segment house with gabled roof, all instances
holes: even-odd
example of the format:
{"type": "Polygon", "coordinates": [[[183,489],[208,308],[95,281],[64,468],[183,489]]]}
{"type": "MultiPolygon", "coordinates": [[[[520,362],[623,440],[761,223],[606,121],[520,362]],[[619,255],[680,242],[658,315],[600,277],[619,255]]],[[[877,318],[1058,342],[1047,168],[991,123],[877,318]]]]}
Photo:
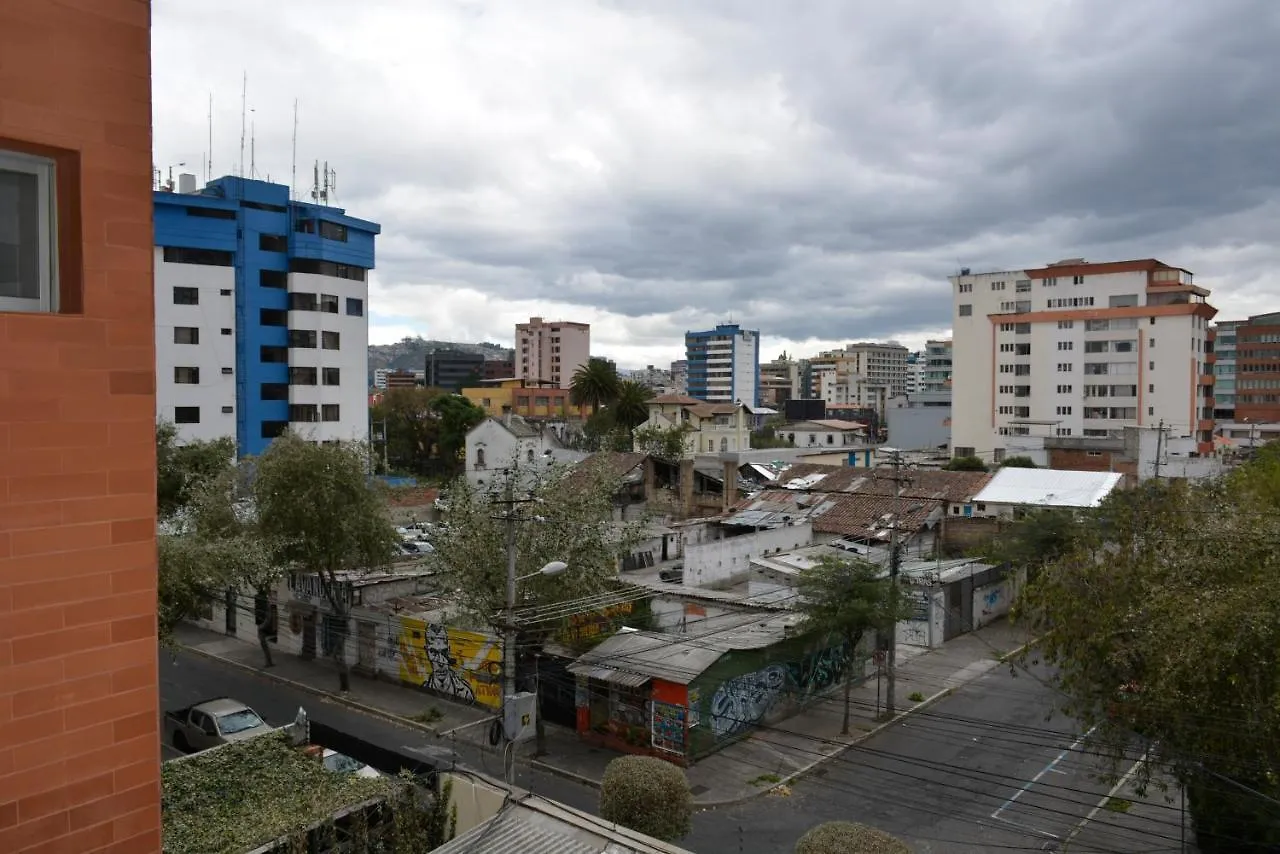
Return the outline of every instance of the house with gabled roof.
{"type": "Polygon", "coordinates": [[[750,407],[740,403],[709,403],[683,395],[669,394],[655,397],[649,400],[649,417],[638,429],[677,429],[686,424],[690,432],[686,440],[686,457],[691,458],[700,454],[716,454],[750,450],[750,435],[753,424],[753,417],[750,407]]]}
{"type": "Polygon", "coordinates": [[[552,468],[556,465],[577,462],[586,457],[586,453],[566,448],[558,435],[545,424],[529,421],[518,415],[507,413],[500,417],[488,417],[467,433],[465,476],[473,486],[499,482],[493,479],[506,470],[518,470],[529,475],[552,468]]]}

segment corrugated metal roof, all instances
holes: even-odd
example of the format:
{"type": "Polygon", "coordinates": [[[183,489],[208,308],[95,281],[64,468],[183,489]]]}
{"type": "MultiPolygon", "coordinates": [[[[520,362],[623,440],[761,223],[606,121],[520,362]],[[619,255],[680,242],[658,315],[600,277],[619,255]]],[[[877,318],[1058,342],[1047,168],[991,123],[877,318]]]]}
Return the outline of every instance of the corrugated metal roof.
{"type": "Polygon", "coordinates": [[[609,667],[572,664],[567,669],[573,673],[624,687],[639,687],[654,677],[643,673],[617,670],[609,667]]]}
{"type": "Polygon", "coordinates": [[[1021,468],[1000,468],[973,500],[978,503],[1040,506],[1047,507],[1096,507],[1117,486],[1124,475],[1120,473],[1021,468]]]}
{"type": "Polygon", "coordinates": [[[594,845],[576,837],[570,832],[563,832],[546,823],[529,820],[523,811],[508,810],[468,831],[441,847],[434,849],[435,854],[600,854],[607,849],[604,840],[594,845]]]}
{"type": "Polygon", "coordinates": [[[688,684],[718,660],[726,650],[705,641],[682,640],[677,636],[646,632],[629,632],[613,636],[582,656],[567,668],[571,673],[589,675],[596,671],[619,671],[643,676],[642,682],[650,678],[658,678],[679,684],[688,684]]]}

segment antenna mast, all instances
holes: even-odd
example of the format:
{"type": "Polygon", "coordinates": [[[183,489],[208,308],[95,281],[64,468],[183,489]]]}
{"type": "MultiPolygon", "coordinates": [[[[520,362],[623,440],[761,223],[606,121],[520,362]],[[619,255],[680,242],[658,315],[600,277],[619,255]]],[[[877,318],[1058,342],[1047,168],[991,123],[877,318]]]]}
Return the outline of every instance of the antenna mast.
{"type": "Polygon", "coordinates": [[[293,124],[291,168],[290,201],[296,200],[296,168],[298,119],[298,102],[295,97],[294,107],[293,124]]]}
{"type": "Polygon", "coordinates": [[[240,140],[240,156],[238,172],[240,178],[244,178],[244,172],[245,139],[246,131],[246,110],[247,88],[247,71],[243,73],[242,92],[242,130],[240,140]]]}
{"type": "Polygon", "coordinates": [[[249,177],[256,180],[256,118],[250,122],[250,170],[249,177]]]}
{"type": "Polygon", "coordinates": [[[208,117],[208,156],[206,168],[205,180],[206,184],[211,181],[213,172],[212,161],[213,139],[213,122],[212,118],[213,100],[212,92],[209,93],[208,117]]]}

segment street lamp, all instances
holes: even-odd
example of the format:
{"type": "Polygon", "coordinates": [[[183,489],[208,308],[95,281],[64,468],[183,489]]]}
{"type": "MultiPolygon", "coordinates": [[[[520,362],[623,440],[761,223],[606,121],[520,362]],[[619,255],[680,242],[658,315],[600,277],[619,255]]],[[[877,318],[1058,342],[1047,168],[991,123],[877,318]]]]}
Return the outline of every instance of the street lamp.
{"type": "Polygon", "coordinates": [[[516,577],[516,581],[523,580],[537,576],[553,576],[561,573],[568,569],[568,564],[562,561],[551,561],[535,572],[516,577]]]}

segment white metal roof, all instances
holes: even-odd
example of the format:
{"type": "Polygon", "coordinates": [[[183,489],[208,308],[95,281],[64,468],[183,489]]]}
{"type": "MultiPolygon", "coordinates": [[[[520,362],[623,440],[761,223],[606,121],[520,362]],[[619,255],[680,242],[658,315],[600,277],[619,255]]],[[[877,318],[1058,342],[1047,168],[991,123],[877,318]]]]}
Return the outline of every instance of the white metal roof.
{"type": "Polygon", "coordinates": [[[1009,467],[998,470],[989,482],[972,500],[977,503],[1020,505],[1054,507],[1096,507],[1117,486],[1124,476],[1120,473],[1009,467]]]}

